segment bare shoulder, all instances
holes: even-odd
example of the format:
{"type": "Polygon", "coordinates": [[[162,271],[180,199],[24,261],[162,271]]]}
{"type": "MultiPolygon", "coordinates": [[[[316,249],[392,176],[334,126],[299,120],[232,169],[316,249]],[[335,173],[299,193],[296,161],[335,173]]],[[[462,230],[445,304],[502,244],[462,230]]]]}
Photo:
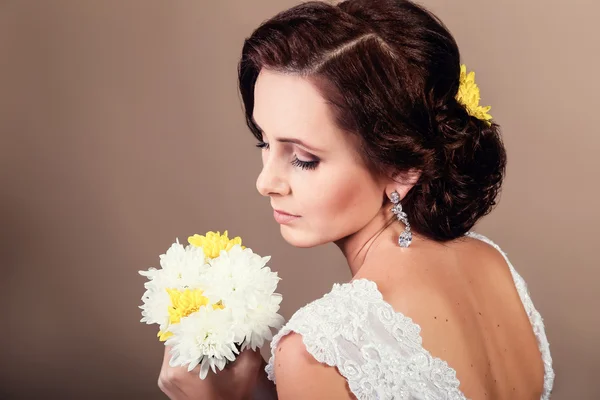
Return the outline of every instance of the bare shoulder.
{"type": "MultiPolygon", "coordinates": [[[[500,249],[477,238],[466,237],[449,243],[424,243],[422,247],[415,246],[410,252],[390,252],[361,272],[361,276],[375,282],[384,299],[395,311],[408,317],[418,325],[423,347],[433,356],[447,362],[457,373],[461,390],[471,398],[482,398],[491,393],[503,394],[507,386],[500,382],[510,381],[513,388],[529,394],[533,385],[539,387],[540,378],[543,374],[536,339],[505,258],[500,249]],[[528,381],[522,377],[532,377],[528,381]]],[[[497,398],[511,398],[499,394],[497,398]]]]}
{"type": "Polygon", "coordinates": [[[503,255],[491,245],[475,238],[465,237],[458,240],[446,243],[425,242],[408,252],[400,250],[383,255],[367,268],[363,268],[355,278],[366,278],[375,282],[385,301],[391,305],[394,310],[410,318],[422,328],[424,342],[429,344],[440,336],[446,345],[451,338],[458,339],[465,330],[479,329],[477,318],[487,310],[510,301],[520,307],[520,303],[511,274],[503,255]]]}
{"type": "Polygon", "coordinates": [[[353,399],[345,379],[336,368],[318,362],[307,350],[300,334],[292,332],[283,337],[275,350],[274,369],[277,380],[277,390],[278,398],[283,400],[302,399],[312,398],[317,399],[353,399]]]}
{"type": "Polygon", "coordinates": [[[385,254],[375,260],[374,264],[362,269],[355,279],[366,278],[376,282],[379,290],[385,298],[402,308],[410,308],[413,303],[423,304],[424,298],[434,301],[453,301],[454,296],[464,294],[465,290],[484,286],[487,281],[505,280],[512,287],[512,278],[505,259],[500,251],[484,241],[469,237],[465,237],[448,243],[427,242],[409,252],[385,254]]]}

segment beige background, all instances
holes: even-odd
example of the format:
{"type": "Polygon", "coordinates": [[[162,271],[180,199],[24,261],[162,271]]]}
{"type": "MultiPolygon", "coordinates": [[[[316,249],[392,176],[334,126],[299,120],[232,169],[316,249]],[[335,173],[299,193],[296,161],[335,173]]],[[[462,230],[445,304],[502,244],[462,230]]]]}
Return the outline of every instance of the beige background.
{"type": "MultiPolygon", "coordinates": [[[[176,237],[184,239],[192,233],[227,229],[260,254],[273,256],[271,266],[280,272],[284,317],[351,276],[335,246],[296,250],[282,240],[268,204],[253,188],[261,160],[250,132],[245,128],[236,86],[236,66],[244,37],[262,20],[297,2],[289,0],[225,1],[114,0],[110,1],[4,0],[0,2],[0,326],[0,399],[163,399],[156,385],[163,347],[155,339],[155,327],[139,323],[143,279],[136,271],[158,265],[158,257],[176,237]]],[[[593,0],[502,0],[424,0],[454,32],[468,66],[476,70],[484,103],[493,105],[492,114],[502,126],[509,157],[508,176],[499,207],[477,229],[497,241],[507,252],[528,283],[535,302],[545,318],[557,375],[554,399],[600,399],[597,367],[600,362],[598,300],[598,186],[600,137],[598,111],[600,35],[597,30],[600,5],[593,0]]]]}

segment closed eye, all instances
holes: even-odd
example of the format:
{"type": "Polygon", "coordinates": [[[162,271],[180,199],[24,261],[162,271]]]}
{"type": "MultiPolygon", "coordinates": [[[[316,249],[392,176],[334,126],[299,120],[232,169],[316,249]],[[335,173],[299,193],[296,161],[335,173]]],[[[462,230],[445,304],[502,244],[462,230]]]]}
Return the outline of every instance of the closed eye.
{"type": "MultiPolygon", "coordinates": [[[[319,161],[307,161],[301,160],[295,155],[294,154],[294,158],[291,163],[293,166],[298,167],[304,170],[314,170],[317,166],[319,163],[319,161]]],[[[268,150],[270,147],[268,143],[261,141],[256,144],[256,147],[264,150],[268,150]]]]}
{"type": "Polygon", "coordinates": [[[292,165],[302,168],[304,170],[312,170],[316,168],[319,162],[317,161],[303,161],[298,159],[297,156],[294,156],[294,160],[292,161],[292,165]]]}

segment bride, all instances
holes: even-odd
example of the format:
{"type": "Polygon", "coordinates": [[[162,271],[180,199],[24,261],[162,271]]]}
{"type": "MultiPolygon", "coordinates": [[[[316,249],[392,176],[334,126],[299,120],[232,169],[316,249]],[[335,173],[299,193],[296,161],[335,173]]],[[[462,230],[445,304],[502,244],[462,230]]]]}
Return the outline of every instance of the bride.
{"type": "Polygon", "coordinates": [[[169,349],[166,350],[158,386],[172,399],[526,399],[549,399],[555,374],[542,319],[532,303],[526,285],[501,249],[488,238],[470,231],[477,221],[493,209],[503,180],[506,158],[498,127],[488,114],[489,108],[480,106],[478,89],[460,61],[458,46],[442,22],[423,8],[407,0],[348,0],[335,5],[319,2],[304,3],[276,15],[256,29],[245,42],[239,66],[239,82],[247,123],[258,142],[264,166],[255,186],[269,200],[284,239],[296,247],[309,247],[334,242],[345,256],[353,277],[349,283],[335,284],[329,293],[298,310],[271,342],[272,358],[266,364],[258,352],[246,351],[229,368],[203,381],[194,372],[168,366],[169,349]]]}

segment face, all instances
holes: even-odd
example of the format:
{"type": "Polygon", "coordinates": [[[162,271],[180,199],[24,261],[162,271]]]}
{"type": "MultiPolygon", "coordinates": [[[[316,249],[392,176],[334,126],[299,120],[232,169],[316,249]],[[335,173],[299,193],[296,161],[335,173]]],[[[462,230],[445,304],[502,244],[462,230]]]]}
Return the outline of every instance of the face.
{"type": "Polygon", "coordinates": [[[335,125],[331,111],[316,88],[304,78],[263,69],[256,82],[255,93],[254,119],[263,132],[263,140],[260,144],[262,154],[263,168],[256,182],[257,189],[264,196],[269,197],[272,208],[295,217],[287,217],[275,212],[274,217],[279,221],[282,235],[287,242],[298,247],[310,247],[346,238],[361,230],[381,211],[386,189],[385,182],[374,176],[361,159],[358,152],[358,141],[354,135],[339,130],[335,125]]]}

